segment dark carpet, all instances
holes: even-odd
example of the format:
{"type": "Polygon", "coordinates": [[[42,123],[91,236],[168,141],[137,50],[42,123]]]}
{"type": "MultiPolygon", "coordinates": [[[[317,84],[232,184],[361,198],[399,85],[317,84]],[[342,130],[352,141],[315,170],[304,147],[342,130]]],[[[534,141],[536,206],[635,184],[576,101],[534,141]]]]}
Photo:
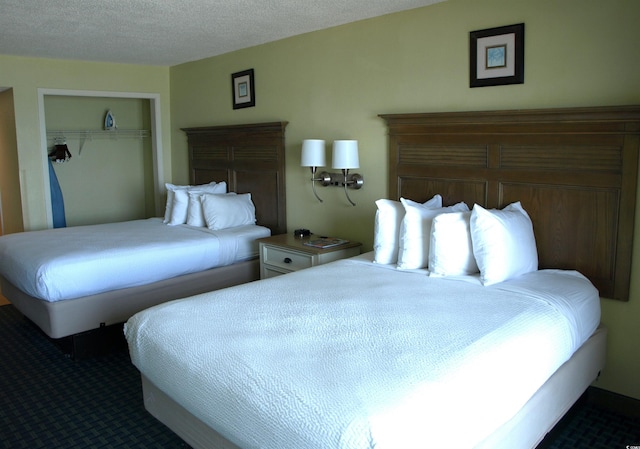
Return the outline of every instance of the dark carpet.
{"type": "Polygon", "coordinates": [[[82,449],[95,448],[188,448],[185,443],[144,409],[139,371],[131,364],[127,351],[117,351],[106,355],[77,360],[66,357],[60,349],[12,306],[0,306],[0,437],[0,448],[23,448],[27,449],[46,448],[82,449]]]}
{"type": "MultiPolygon", "coordinates": [[[[582,398],[550,433],[537,449],[640,449],[640,418],[634,418],[589,402],[582,398]]],[[[588,396],[589,391],[584,394],[588,396]]]]}
{"type": "MultiPolygon", "coordinates": [[[[189,448],[184,442],[144,410],[139,373],[131,363],[126,349],[78,360],[66,357],[59,347],[49,339],[10,305],[0,306],[0,448],[62,448],[66,449],[113,448],[189,448]]],[[[581,400],[539,447],[546,449],[621,449],[640,444],[640,420],[606,410],[581,400]]]]}

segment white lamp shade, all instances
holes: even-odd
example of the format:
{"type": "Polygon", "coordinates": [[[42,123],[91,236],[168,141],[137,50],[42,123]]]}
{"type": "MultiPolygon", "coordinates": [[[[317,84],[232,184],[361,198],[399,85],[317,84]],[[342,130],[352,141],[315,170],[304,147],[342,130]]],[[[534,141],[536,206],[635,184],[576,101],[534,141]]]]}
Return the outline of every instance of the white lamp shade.
{"type": "Polygon", "coordinates": [[[359,168],[358,145],[357,140],[335,140],[333,144],[332,167],[336,169],[352,169],[359,168]]]}
{"type": "Polygon", "coordinates": [[[302,142],[301,166],[306,167],[321,167],[325,166],[325,141],[318,139],[307,139],[302,142]]]}

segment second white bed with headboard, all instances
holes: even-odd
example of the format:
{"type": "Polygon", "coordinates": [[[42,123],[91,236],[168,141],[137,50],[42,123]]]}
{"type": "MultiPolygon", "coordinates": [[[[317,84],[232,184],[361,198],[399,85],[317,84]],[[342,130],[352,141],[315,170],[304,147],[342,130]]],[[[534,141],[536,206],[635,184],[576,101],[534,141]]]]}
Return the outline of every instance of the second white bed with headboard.
{"type": "Polygon", "coordinates": [[[123,322],[140,310],[169,300],[252,281],[259,278],[258,246],[255,239],[286,232],[284,177],[284,132],[287,122],[265,123],[184,129],[188,139],[191,186],[167,184],[167,208],[165,216],[141,220],[10,234],[0,238],[0,282],[3,294],[22,313],[54,339],[67,338],[75,341],[82,334],[123,322]]]}
{"type": "Polygon", "coordinates": [[[512,111],[383,116],[389,127],[389,198],[379,202],[374,252],[278,277],[163,304],[135,315],[125,326],[133,364],[141,371],[146,408],[194,447],[257,449],[344,448],[534,448],[604,368],[607,329],[600,325],[600,294],[626,300],[630,270],[629,242],[632,236],[640,129],[640,109],[630,107],[536,111],[512,111]]]}

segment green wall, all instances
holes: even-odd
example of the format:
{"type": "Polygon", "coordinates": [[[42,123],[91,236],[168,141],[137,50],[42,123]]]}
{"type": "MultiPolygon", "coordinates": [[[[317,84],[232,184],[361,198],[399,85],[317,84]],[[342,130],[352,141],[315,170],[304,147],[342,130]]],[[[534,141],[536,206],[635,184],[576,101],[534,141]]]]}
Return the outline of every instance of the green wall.
{"type": "MultiPolygon", "coordinates": [[[[387,195],[386,131],[378,113],[394,113],[536,108],[640,104],[640,29],[637,25],[640,3],[634,0],[535,0],[450,0],[439,4],[299,36],[171,68],[171,110],[174,182],[188,182],[186,139],[180,127],[287,120],[287,217],[289,230],[304,226],[315,232],[363,241],[366,249],[372,249],[374,201],[387,195]],[[470,31],[525,22],[525,84],[469,89],[468,70],[468,39],[470,31]],[[350,207],[339,188],[318,188],[324,203],[317,202],[312,194],[308,169],[299,167],[301,141],[306,138],[321,138],[329,142],[347,137],[359,140],[361,173],[366,180],[363,189],[351,195],[358,206],[350,207]],[[256,107],[232,110],[230,74],[250,68],[255,69],[256,107]]],[[[640,339],[640,286],[634,275],[631,298],[628,303],[602,299],[603,321],[609,328],[609,354],[605,371],[596,385],[640,399],[640,354],[635,347],[640,339]]],[[[634,271],[639,272],[640,251],[637,238],[634,247],[634,271]]]]}
{"type": "Polygon", "coordinates": [[[290,228],[307,227],[318,232],[361,239],[369,249],[372,244],[372,219],[375,199],[386,195],[386,140],[383,122],[377,115],[387,113],[610,105],[639,103],[640,97],[637,50],[640,33],[634,21],[640,7],[637,2],[617,0],[606,3],[580,0],[517,1],[511,0],[449,0],[444,3],[299,36],[171,68],[172,130],[174,181],[187,181],[186,139],[179,127],[278,120],[290,121],[287,130],[287,176],[288,224],[290,228]],[[469,89],[468,60],[468,31],[525,22],[525,81],[523,85],[469,89]],[[364,189],[353,193],[357,208],[349,206],[339,189],[321,188],[322,204],[315,200],[310,190],[308,170],[299,167],[300,143],[305,138],[339,139],[350,138],[359,140],[364,189]],[[232,110],[230,74],[249,68],[255,69],[256,108],[232,110]]]}

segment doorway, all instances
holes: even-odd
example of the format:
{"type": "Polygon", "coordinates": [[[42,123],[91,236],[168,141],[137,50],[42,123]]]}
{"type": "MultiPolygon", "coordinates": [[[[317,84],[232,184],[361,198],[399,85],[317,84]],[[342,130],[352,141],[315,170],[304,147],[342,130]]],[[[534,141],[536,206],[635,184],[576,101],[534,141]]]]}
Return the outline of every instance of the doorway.
{"type": "Polygon", "coordinates": [[[21,199],[21,188],[18,156],[13,88],[0,88],[0,235],[24,231],[22,204],[21,199]]]}
{"type": "MultiPolygon", "coordinates": [[[[0,87],[0,236],[7,234],[24,231],[20,189],[18,156],[13,93],[13,89],[0,87]]],[[[0,306],[9,304],[8,300],[0,293],[0,306]]]]}

